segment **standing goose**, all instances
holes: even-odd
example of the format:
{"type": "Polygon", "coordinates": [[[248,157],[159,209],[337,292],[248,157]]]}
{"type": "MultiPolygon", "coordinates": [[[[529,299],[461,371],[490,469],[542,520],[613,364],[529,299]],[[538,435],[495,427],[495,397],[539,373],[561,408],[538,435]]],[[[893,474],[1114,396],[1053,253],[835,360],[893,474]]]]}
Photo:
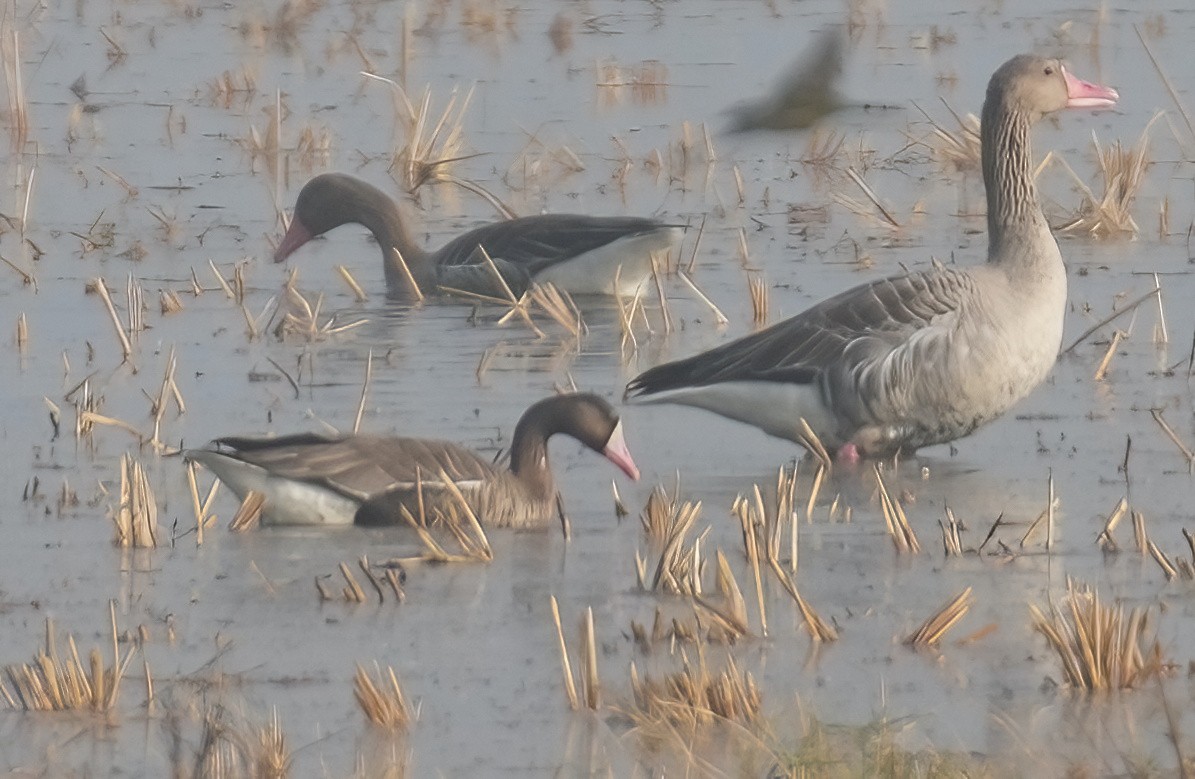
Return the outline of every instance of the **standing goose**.
{"type": "Polygon", "coordinates": [[[417,482],[421,482],[426,517],[451,510],[456,500],[439,476],[441,469],[457,486],[482,524],[492,527],[532,528],[547,525],[556,507],[556,488],[548,459],[547,440],[556,433],[568,434],[606,457],[635,481],[640,474],[625,444],[621,423],[612,406],[596,395],[584,393],[549,397],[530,406],[517,423],[511,443],[509,469],[499,467],[476,453],[446,441],[409,438],[350,435],[328,437],[311,433],[274,438],[229,437],[217,439],[204,449],[186,451],[185,456],[208,467],[241,499],[252,489],[265,495],[264,521],[275,524],[318,525],[383,525],[403,523],[401,506],[418,516],[417,482]]]}
{"type": "Polygon", "coordinates": [[[485,248],[516,297],[534,283],[549,282],[570,293],[635,295],[652,276],[651,253],[669,249],[678,243],[682,228],[646,218],[549,214],[524,217],[486,225],[459,236],[438,250],[429,252],[417,244],[406,229],[398,204],[383,191],[355,177],[339,172],[314,176],[300,191],[291,224],[274,253],[275,262],[281,262],[312,238],[345,224],[356,223],[370,230],[381,248],[387,285],[392,296],[408,296],[413,292],[396,250],[422,293],[435,293],[440,286],[488,295],[502,294],[492,272],[478,251],[479,245],[485,248]]]}
{"type": "Polygon", "coordinates": [[[1057,59],[1021,54],[1002,65],[990,79],[982,115],[982,166],[987,198],[989,243],[987,264],[963,269],[934,267],[865,284],[836,295],[781,323],[698,355],[650,369],[629,382],[626,395],[644,403],[669,402],[699,407],[759,427],[769,434],[800,442],[802,417],[830,451],[848,463],[864,457],[882,457],[960,438],[1002,414],[1044,380],[1056,358],[1061,341],[1067,292],[1065,271],[1057,245],[1038,204],[1032,169],[1030,127],[1044,115],[1063,108],[1100,108],[1115,105],[1117,91],[1079,80],[1057,59]]]}

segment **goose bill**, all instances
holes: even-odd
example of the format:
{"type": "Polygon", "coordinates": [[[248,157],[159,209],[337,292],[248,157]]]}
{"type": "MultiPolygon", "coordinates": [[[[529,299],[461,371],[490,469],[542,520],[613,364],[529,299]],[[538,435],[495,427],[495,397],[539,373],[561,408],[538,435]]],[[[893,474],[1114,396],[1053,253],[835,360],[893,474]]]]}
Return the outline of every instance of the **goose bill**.
{"type": "Polygon", "coordinates": [[[1076,77],[1063,67],[1062,72],[1066,82],[1068,97],[1067,106],[1071,108],[1104,108],[1114,106],[1120,97],[1115,89],[1084,81],[1076,77]]]}
{"type": "Polygon", "coordinates": [[[638,480],[640,476],[639,470],[634,462],[626,445],[620,420],[616,425],[608,440],[602,454],[633,480],[638,480]]]}
{"type": "Polygon", "coordinates": [[[302,222],[295,218],[276,249],[274,256],[274,262],[282,262],[292,253],[313,238],[310,231],[302,222]]]}

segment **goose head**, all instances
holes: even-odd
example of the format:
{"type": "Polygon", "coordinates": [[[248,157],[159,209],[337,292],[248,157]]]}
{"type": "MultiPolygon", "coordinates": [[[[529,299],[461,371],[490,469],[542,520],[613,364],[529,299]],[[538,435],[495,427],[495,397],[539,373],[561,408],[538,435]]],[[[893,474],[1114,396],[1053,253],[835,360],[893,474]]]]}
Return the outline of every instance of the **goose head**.
{"type": "Polygon", "coordinates": [[[1028,116],[1031,122],[1046,114],[1065,108],[1104,108],[1114,106],[1119,98],[1117,90],[1081,80],[1072,74],[1062,60],[1024,53],[1011,59],[996,71],[989,82],[987,100],[1010,111],[1028,116]]]}
{"type": "Polygon", "coordinates": [[[553,434],[562,433],[571,436],[589,448],[603,455],[633,480],[639,479],[639,472],[626,445],[619,416],[613,407],[601,397],[588,393],[578,393],[551,397],[540,401],[527,409],[516,427],[511,444],[511,469],[517,474],[527,474],[528,470],[547,470],[546,442],[553,434]]]}
{"type": "Polygon", "coordinates": [[[392,199],[379,189],[355,177],[340,173],[327,173],[316,176],[307,182],[298,195],[291,224],[273,255],[276,262],[282,262],[299,248],[313,238],[345,224],[356,223],[367,227],[381,240],[379,233],[389,221],[395,219],[396,208],[392,199]]]}

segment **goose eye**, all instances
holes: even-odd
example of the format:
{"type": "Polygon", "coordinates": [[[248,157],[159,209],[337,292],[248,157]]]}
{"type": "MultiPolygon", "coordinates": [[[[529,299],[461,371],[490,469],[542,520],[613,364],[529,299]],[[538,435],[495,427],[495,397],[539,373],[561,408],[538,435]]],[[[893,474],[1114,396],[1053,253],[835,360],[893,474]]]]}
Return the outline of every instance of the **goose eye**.
{"type": "Polygon", "coordinates": [[[1047,76],[1050,76],[1054,74],[1054,70],[1053,66],[1046,66],[1043,73],[1047,76]]]}

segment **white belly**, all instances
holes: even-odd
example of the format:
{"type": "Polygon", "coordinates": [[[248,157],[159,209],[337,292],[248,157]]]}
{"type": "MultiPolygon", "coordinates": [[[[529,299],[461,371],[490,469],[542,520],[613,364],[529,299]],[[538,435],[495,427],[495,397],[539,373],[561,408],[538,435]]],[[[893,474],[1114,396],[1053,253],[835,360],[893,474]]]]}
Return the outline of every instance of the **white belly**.
{"type": "Polygon", "coordinates": [[[675,227],[621,239],[566,261],[558,263],[536,274],[532,280],[537,283],[549,282],[571,294],[618,295],[628,298],[648,290],[652,275],[651,254],[668,249],[680,241],[681,229],[675,227]],[[619,282],[615,286],[616,275],[619,282]]]}
{"type": "Polygon", "coordinates": [[[839,444],[837,419],[825,405],[817,388],[809,385],[780,382],[752,381],[731,381],[706,386],[682,387],[631,399],[633,404],[674,403],[705,409],[726,417],[758,427],[768,434],[800,443],[801,431],[800,419],[804,419],[828,448],[839,444]]]}
{"type": "Polygon", "coordinates": [[[273,476],[262,468],[219,453],[205,450],[195,450],[187,453],[188,457],[201,463],[215,473],[219,479],[241,499],[252,490],[263,494],[265,499],[262,518],[263,524],[289,525],[352,525],[359,506],[358,502],[320,486],[273,476]]]}

